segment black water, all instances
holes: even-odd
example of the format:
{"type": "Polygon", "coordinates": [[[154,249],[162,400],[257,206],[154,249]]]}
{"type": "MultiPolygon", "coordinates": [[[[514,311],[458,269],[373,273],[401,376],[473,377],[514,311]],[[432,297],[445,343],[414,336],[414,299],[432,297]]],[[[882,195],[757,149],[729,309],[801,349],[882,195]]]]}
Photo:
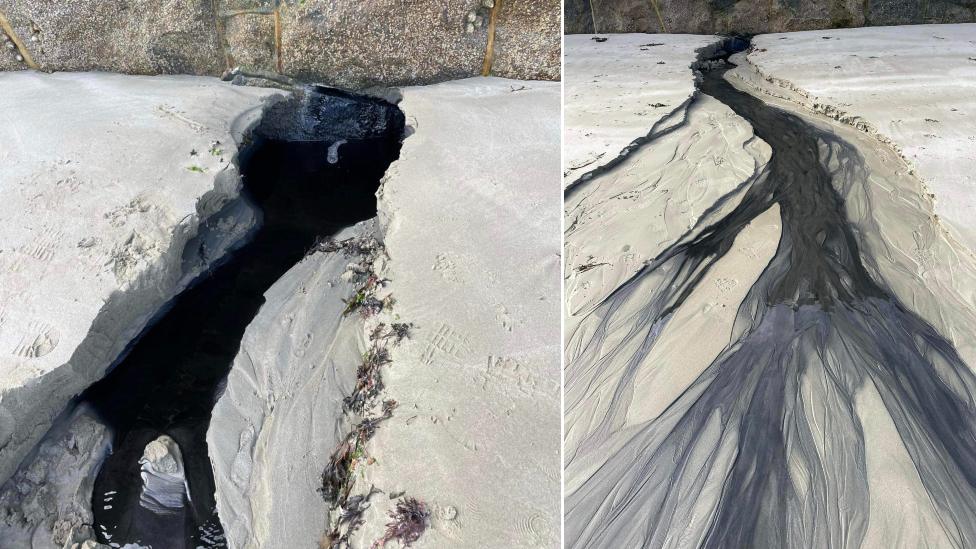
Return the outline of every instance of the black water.
{"type": "Polygon", "coordinates": [[[247,244],[177,297],[166,314],[147,329],[111,373],[83,394],[114,431],[113,451],[96,476],[93,500],[95,528],[101,542],[125,543],[132,542],[168,548],[222,547],[222,533],[215,506],[213,477],[205,438],[218,390],[238,352],[243,332],[264,302],[263,293],[306,254],[317,239],[376,215],[375,192],[388,165],[398,156],[404,121],[401,111],[389,103],[319,88],[306,90],[305,100],[282,103],[268,112],[239,161],[246,195],[261,211],[264,219],[247,244]],[[181,512],[159,515],[139,506],[141,482],[139,460],[147,443],[166,433],[180,445],[184,459],[190,499],[181,512]],[[343,139],[334,163],[329,162],[328,147],[343,139]]]}
{"type": "Polygon", "coordinates": [[[847,217],[843,190],[864,183],[868,172],[857,149],[835,136],[735,88],[723,78],[726,69],[705,71],[698,90],[723,102],[752,125],[756,134],[773,148],[770,164],[753,182],[739,206],[720,221],[667,250],[607,298],[595,312],[602,321],[588,341],[580,342],[580,358],[567,366],[567,381],[599,370],[602,362],[627,356],[627,368],[617,387],[603,423],[569,460],[617,448],[581,487],[566,497],[567,545],[573,547],[661,547],[694,521],[702,539],[696,546],[714,548],[858,547],[865,535],[870,514],[864,433],[855,410],[856,396],[868,386],[877,391],[943,524],[959,547],[976,547],[976,379],[947,339],[896,299],[892,291],[865,267],[856,227],[847,217]],[[735,315],[737,337],[662,415],[637,429],[623,428],[626,411],[634,395],[633,381],[671,315],[702,282],[713,265],[727,253],[744,227],[777,204],[783,228],[777,251],[735,315]],[[605,346],[616,312],[634,299],[642,304],[631,331],[608,352],[605,346]],[[691,503],[703,496],[705,474],[720,475],[722,489],[708,518],[692,510],[691,503]],[[732,455],[717,451],[722,441],[736,441],[732,455]]]}

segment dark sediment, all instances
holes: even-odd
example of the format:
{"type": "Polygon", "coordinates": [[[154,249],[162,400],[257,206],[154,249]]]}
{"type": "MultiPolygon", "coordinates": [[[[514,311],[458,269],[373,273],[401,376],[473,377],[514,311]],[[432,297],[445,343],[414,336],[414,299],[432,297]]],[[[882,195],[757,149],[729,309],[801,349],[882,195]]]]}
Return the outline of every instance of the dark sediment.
{"type": "MultiPolygon", "coordinates": [[[[876,389],[949,536],[958,547],[976,547],[976,379],[948,340],[897,300],[883,282],[872,277],[864,265],[856,230],[846,217],[841,189],[868,174],[857,150],[844,141],[729,85],[720,69],[705,72],[698,89],[724,103],[752,124],[755,133],[773,148],[770,164],[753,182],[739,206],[722,220],[669,248],[607,298],[593,313],[599,326],[567,368],[568,385],[613,361],[627,363],[602,423],[567,460],[616,448],[581,486],[566,497],[567,546],[575,547],[662,547],[667,539],[687,535],[699,540],[694,546],[715,548],[858,547],[866,534],[870,513],[863,430],[855,409],[855,396],[868,385],[876,389]],[[692,385],[656,419],[638,427],[622,427],[633,392],[634,377],[670,317],[732,246],[735,238],[747,224],[776,204],[780,209],[782,233],[777,251],[737,311],[735,338],[692,385]],[[612,350],[604,348],[614,316],[625,302],[641,301],[637,324],[612,350]],[[708,473],[723,479],[720,495],[702,495],[708,473]],[[692,505],[703,496],[712,512],[705,518],[692,505]],[[682,534],[694,522],[698,530],[682,534]]],[[[568,408],[587,404],[567,401],[568,408]]]]}
{"type": "Polygon", "coordinates": [[[399,109],[387,102],[350,95],[334,90],[308,88],[303,98],[280,103],[270,108],[254,134],[254,142],[239,155],[245,195],[262,211],[263,221],[247,243],[176,298],[167,312],[145,331],[111,372],[83,395],[113,430],[113,452],[103,465],[95,481],[93,503],[96,531],[102,543],[136,542],[166,548],[223,547],[222,530],[216,512],[212,471],[205,440],[213,405],[238,349],[245,329],[264,302],[263,293],[304,256],[318,239],[376,215],[375,193],[382,175],[398,154],[405,119],[399,109]],[[139,505],[141,483],[139,461],[146,444],[163,434],[173,437],[182,449],[190,498],[181,512],[157,515],[139,505]],[[334,151],[330,162],[329,147],[340,141],[344,142],[334,151]]]}

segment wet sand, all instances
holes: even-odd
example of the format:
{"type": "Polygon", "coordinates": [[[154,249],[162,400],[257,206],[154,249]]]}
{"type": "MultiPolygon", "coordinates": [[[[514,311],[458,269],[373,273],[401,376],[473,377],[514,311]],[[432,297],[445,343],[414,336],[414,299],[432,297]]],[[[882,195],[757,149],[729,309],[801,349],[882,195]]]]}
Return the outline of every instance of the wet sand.
{"type": "Polygon", "coordinates": [[[567,482],[567,545],[572,547],[669,546],[735,547],[832,546],[912,546],[912,540],[946,538],[956,547],[972,544],[973,471],[976,379],[952,343],[888,286],[876,255],[864,249],[863,226],[849,210],[851,189],[866,182],[869,170],[859,150],[830,131],[736,89],[717,71],[707,72],[699,89],[733,108],[772,149],[772,157],[734,209],[670,245],[583,315],[567,346],[567,482]],[[685,348],[674,342],[673,326],[706,286],[736,279],[715,276],[737,248],[760,251],[753,245],[773,235],[780,236],[776,250],[734,311],[730,333],[715,358],[703,366],[701,332],[684,335],[685,348]],[[897,510],[880,511],[870,505],[889,500],[895,485],[915,504],[895,508],[919,511],[904,518],[895,534],[884,530],[899,521],[897,510]],[[751,232],[779,216],[783,227],[743,247],[751,232]],[[574,417],[590,419],[580,435],[574,417]],[[884,444],[887,455],[874,450],[884,444]]]}

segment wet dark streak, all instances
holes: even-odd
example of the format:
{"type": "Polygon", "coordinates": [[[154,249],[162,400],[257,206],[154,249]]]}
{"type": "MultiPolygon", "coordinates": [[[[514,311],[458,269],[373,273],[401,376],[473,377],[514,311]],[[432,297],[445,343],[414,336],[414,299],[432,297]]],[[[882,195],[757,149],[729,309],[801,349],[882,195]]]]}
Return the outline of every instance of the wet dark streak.
{"type": "Polygon", "coordinates": [[[564,188],[564,199],[568,200],[579,190],[585,186],[587,182],[591,181],[602,174],[610,171],[619,165],[634,151],[648,143],[661,138],[685,126],[687,119],[687,108],[694,102],[694,94],[684,101],[668,114],[653,124],[652,128],[646,136],[639,137],[626,146],[617,156],[601,166],[587,172],[564,188]],[[682,117],[676,122],[671,123],[675,117],[682,117]]]}
{"type": "Polygon", "coordinates": [[[705,73],[699,91],[720,100],[753,125],[756,134],[773,148],[772,160],[734,211],[690,240],[673,245],[613,293],[591,313],[597,328],[568,342],[574,352],[567,367],[567,409],[587,406],[582,396],[610,365],[626,361],[602,424],[583,441],[567,461],[601,464],[566,500],[566,545],[572,547],[660,547],[678,545],[717,548],[859,547],[866,533],[870,510],[862,428],[854,408],[855,395],[868,383],[876,388],[954,547],[976,547],[976,379],[947,340],[903,305],[865,268],[855,228],[846,217],[841,193],[868,175],[855,147],[729,85],[721,70],[705,73]],[[736,313],[734,339],[695,382],[657,418],[643,425],[623,427],[627,407],[642,396],[633,393],[633,378],[670,316],[730,248],[743,227],[774,205],[779,205],[783,230],[778,249],[736,313]],[[627,333],[619,342],[606,349],[609,333],[627,333]],[[624,316],[619,311],[637,302],[636,315],[624,316]],[[708,492],[707,480],[721,492],[708,492]]]}

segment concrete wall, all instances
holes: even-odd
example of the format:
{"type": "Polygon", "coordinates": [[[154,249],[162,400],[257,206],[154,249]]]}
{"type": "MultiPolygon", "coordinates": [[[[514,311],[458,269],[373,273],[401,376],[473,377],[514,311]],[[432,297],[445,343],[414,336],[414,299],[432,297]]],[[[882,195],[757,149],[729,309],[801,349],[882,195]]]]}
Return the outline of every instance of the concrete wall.
{"type": "Polygon", "coordinates": [[[0,35],[0,71],[33,68],[48,71],[108,71],[135,74],[180,74],[217,75],[234,66],[249,72],[262,71],[350,88],[384,85],[423,84],[481,74],[488,49],[490,20],[496,20],[490,74],[515,78],[558,79],[560,50],[560,0],[283,0],[0,0],[0,26],[9,40],[0,35]]]}
{"type": "Polygon", "coordinates": [[[937,23],[955,23],[976,22],[976,0],[565,0],[566,33],[657,32],[707,34],[727,32],[766,33],[848,27],[937,23]]]}

